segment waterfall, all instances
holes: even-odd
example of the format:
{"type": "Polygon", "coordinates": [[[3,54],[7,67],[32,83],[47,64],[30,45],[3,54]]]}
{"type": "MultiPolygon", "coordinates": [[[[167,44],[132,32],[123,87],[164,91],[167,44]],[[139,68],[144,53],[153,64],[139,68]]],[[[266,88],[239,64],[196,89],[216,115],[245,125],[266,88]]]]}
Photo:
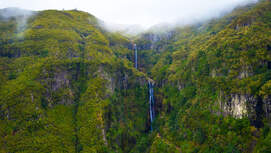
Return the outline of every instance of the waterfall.
{"type": "Polygon", "coordinates": [[[153,91],[153,84],[149,79],[148,83],[149,87],[149,107],[150,117],[151,129],[152,131],[152,123],[154,119],[155,115],[154,104],[155,104],[154,100],[153,91]]]}
{"type": "Polygon", "coordinates": [[[138,61],[137,56],[137,48],[136,44],[134,44],[134,48],[135,60],[135,66],[136,70],[138,68],[137,59],[138,61]]]}

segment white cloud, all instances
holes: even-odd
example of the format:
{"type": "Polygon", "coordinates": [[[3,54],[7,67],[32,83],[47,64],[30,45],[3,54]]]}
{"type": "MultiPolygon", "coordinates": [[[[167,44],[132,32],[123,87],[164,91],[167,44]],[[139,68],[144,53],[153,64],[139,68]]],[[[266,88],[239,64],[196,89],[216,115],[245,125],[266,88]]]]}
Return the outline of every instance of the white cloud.
{"type": "Polygon", "coordinates": [[[26,9],[34,10],[55,9],[72,9],[77,8],[77,9],[86,11],[107,22],[122,24],[138,24],[146,27],[163,22],[190,22],[194,20],[202,19],[206,19],[217,16],[223,12],[232,10],[236,6],[257,1],[255,0],[0,0],[0,8],[11,7],[18,7],[26,9]]]}

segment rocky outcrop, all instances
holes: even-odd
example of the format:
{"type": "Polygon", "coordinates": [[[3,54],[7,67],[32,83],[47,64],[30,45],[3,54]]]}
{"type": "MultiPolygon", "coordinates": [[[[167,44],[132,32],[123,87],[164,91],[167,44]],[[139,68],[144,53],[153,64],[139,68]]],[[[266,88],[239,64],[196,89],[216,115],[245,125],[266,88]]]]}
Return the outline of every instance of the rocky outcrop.
{"type": "Polygon", "coordinates": [[[160,49],[164,47],[162,46],[166,46],[169,42],[175,35],[175,31],[166,31],[168,32],[160,33],[154,33],[152,32],[143,34],[141,37],[141,40],[143,40],[143,43],[138,43],[138,50],[157,50],[155,51],[162,50],[160,49]]]}
{"type": "Polygon", "coordinates": [[[257,102],[256,98],[254,96],[242,94],[232,94],[229,96],[224,96],[223,92],[220,92],[220,94],[218,100],[220,107],[221,110],[223,115],[231,115],[235,117],[236,118],[240,118],[252,116],[256,115],[255,109],[257,102]]]}
{"type": "Polygon", "coordinates": [[[98,72],[97,70],[96,75],[102,78],[107,81],[106,85],[106,89],[110,92],[107,93],[112,94],[113,94],[114,91],[116,86],[114,80],[114,79],[110,74],[106,72],[102,66],[101,65],[98,69],[98,72]]]}
{"type": "Polygon", "coordinates": [[[45,96],[48,102],[49,107],[50,106],[52,106],[55,104],[60,104],[69,105],[74,103],[74,98],[75,93],[72,90],[71,85],[71,81],[72,77],[71,74],[64,70],[60,70],[60,68],[57,72],[53,72],[52,77],[49,77],[46,79],[44,84],[49,85],[47,88],[46,96],[45,96]]]}
{"type": "Polygon", "coordinates": [[[239,73],[238,78],[241,79],[246,78],[253,75],[251,66],[245,66],[243,67],[242,67],[240,72],[239,73]]]}
{"type": "Polygon", "coordinates": [[[262,119],[265,118],[269,121],[271,120],[271,97],[270,97],[263,99],[263,98],[259,96],[255,96],[247,94],[232,94],[228,96],[224,95],[224,94],[221,90],[218,97],[218,103],[220,108],[220,112],[225,116],[230,115],[236,118],[240,119],[244,117],[248,117],[253,125],[256,127],[262,127],[263,124],[262,119]]]}
{"type": "Polygon", "coordinates": [[[271,120],[271,96],[268,97],[264,99],[263,100],[263,110],[265,114],[264,114],[268,120],[271,120]]]}

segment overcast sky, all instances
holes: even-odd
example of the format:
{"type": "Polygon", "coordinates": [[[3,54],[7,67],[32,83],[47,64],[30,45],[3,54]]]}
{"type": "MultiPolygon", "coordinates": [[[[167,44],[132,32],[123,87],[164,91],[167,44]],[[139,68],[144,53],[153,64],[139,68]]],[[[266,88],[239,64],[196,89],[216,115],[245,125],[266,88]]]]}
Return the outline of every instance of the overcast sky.
{"type": "Polygon", "coordinates": [[[190,22],[194,20],[208,19],[214,17],[218,16],[226,11],[229,11],[239,5],[243,5],[247,3],[255,2],[257,0],[0,0],[0,8],[13,7],[17,7],[25,9],[35,10],[54,9],[76,9],[86,11],[103,20],[107,22],[119,24],[135,24],[140,25],[144,27],[149,27],[156,24],[160,23],[171,22],[190,22]]]}

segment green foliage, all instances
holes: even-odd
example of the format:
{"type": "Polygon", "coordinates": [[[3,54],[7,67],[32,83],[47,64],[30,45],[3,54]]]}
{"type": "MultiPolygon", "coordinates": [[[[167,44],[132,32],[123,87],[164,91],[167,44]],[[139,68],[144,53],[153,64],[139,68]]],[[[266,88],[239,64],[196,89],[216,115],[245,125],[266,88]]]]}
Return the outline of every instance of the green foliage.
{"type": "Polygon", "coordinates": [[[104,108],[107,104],[108,102],[107,101],[103,99],[106,94],[104,90],[106,81],[101,79],[97,78],[89,81],[87,89],[81,97],[77,112],[76,121],[76,123],[78,131],[78,136],[79,142],[78,147],[78,151],[87,152],[105,152],[106,150],[106,139],[103,115],[104,113],[104,108]]]}
{"type": "Polygon", "coordinates": [[[131,150],[134,144],[119,144],[119,149],[115,149],[115,140],[124,142],[126,138],[135,142],[139,140],[146,130],[146,121],[147,112],[145,104],[147,90],[139,87],[137,79],[145,80],[146,75],[133,68],[133,63],[123,56],[129,56],[133,52],[125,47],[131,42],[121,35],[108,33],[104,31],[99,27],[97,19],[93,16],[87,13],[74,10],[70,11],[61,11],[50,10],[38,12],[27,20],[27,27],[21,32],[16,31],[16,19],[0,20],[0,99],[0,152],[103,152],[131,150]],[[116,128],[109,129],[108,124],[118,126],[118,120],[112,120],[108,114],[116,114],[120,112],[118,103],[130,109],[135,105],[136,112],[119,117],[126,117],[124,124],[130,127],[129,132],[123,125],[120,130],[124,132],[111,138],[110,135],[114,135],[116,128]],[[122,91],[120,97],[123,101],[114,101],[111,97],[115,94],[115,90],[122,91]],[[130,78],[125,89],[122,80],[123,76],[130,78]],[[145,112],[139,119],[135,114],[143,111],[145,112]],[[126,102],[125,106],[120,102],[126,102]]]}
{"type": "Polygon", "coordinates": [[[138,55],[139,71],[133,67],[134,54],[131,40],[119,33],[106,32],[99,26],[98,21],[95,17],[87,13],[75,10],[63,11],[50,10],[38,12],[28,19],[26,28],[18,32],[16,18],[4,20],[0,18],[0,152],[117,152],[122,153],[135,152],[167,153],[182,152],[196,152],[209,153],[224,152],[228,153],[255,152],[270,152],[271,137],[270,126],[270,120],[263,109],[270,99],[271,89],[270,75],[271,51],[270,43],[271,5],[270,1],[264,0],[256,4],[239,8],[224,17],[200,24],[175,29],[171,32],[157,34],[151,31],[133,39],[138,47],[138,55]],[[236,118],[226,113],[224,106],[229,105],[231,95],[244,95],[255,98],[255,103],[244,102],[249,109],[246,117],[236,118]],[[148,95],[147,79],[154,79],[155,107],[156,115],[152,133],[150,129],[148,95]],[[256,122],[265,122],[258,128],[253,127],[256,122]]]}
{"type": "Polygon", "coordinates": [[[151,39],[144,40],[144,34],[137,43],[146,48],[146,50],[140,51],[142,60],[151,68],[148,71],[157,84],[156,101],[163,108],[159,108],[159,116],[154,123],[161,138],[154,143],[150,149],[156,152],[163,150],[162,152],[175,152],[166,150],[172,147],[164,144],[166,140],[171,144],[180,148],[182,152],[251,152],[259,149],[256,144],[263,147],[262,153],[268,149],[268,138],[259,137],[260,129],[255,129],[255,120],[262,123],[264,118],[268,120],[266,124],[270,124],[270,119],[264,114],[268,106],[263,106],[263,101],[267,103],[270,99],[270,45],[270,10],[271,6],[270,1],[261,1],[255,5],[251,5],[236,9],[231,13],[222,18],[213,20],[207,23],[178,28],[174,29],[175,35],[164,43],[161,39],[163,46],[158,49],[148,50],[148,45],[155,46],[159,44],[151,39]],[[248,111],[248,117],[238,119],[224,113],[226,108],[221,107],[220,100],[225,101],[225,105],[233,102],[226,96],[235,95],[249,95],[255,98],[255,102],[249,101],[245,101],[248,111]],[[155,56],[160,57],[155,60],[155,56]],[[253,109],[258,109],[254,112],[253,113],[253,109]],[[161,145],[153,145],[157,143],[161,145]]]}
{"type": "Polygon", "coordinates": [[[254,150],[255,153],[270,153],[271,147],[270,149],[271,138],[271,134],[270,127],[266,127],[263,129],[263,133],[261,137],[262,137],[254,150]]]}
{"type": "Polygon", "coordinates": [[[151,147],[150,153],[176,153],[180,152],[180,148],[177,147],[172,144],[171,144],[165,140],[163,140],[160,136],[156,136],[158,137],[155,137],[155,139],[151,147]]]}
{"type": "MultiPolygon", "coordinates": [[[[137,141],[142,141],[141,137],[145,136],[145,132],[148,128],[146,124],[148,121],[148,117],[147,119],[148,114],[147,91],[147,87],[141,87],[137,86],[132,89],[116,91],[112,97],[111,101],[108,106],[108,113],[107,111],[108,117],[107,124],[109,128],[108,133],[108,138],[109,142],[112,146],[112,147],[121,152],[121,150],[124,152],[130,152],[133,147],[136,147],[137,141]]],[[[147,145],[143,148],[146,149],[147,145]]]]}

